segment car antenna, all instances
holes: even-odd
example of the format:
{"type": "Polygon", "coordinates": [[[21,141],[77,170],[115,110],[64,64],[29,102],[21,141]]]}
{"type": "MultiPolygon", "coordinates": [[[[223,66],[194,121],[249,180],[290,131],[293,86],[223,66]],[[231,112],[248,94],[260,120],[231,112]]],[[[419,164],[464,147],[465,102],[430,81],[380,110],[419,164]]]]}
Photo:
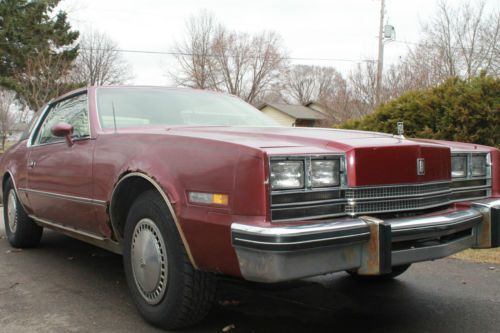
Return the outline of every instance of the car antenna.
{"type": "Polygon", "coordinates": [[[116,117],[114,103],[114,101],[112,101],[112,104],[113,118],[114,125],[115,135],[117,132],[116,117]]]}

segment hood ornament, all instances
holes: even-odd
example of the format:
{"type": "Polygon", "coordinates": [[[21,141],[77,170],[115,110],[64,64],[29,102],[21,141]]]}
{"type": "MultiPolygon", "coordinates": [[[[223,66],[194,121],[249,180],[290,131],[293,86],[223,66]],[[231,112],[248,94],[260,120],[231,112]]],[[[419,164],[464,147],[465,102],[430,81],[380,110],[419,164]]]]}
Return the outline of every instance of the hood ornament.
{"type": "Polygon", "coordinates": [[[404,123],[402,122],[397,122],[397,132],[400,138],[403,139],[404,139],[404,123]]]}

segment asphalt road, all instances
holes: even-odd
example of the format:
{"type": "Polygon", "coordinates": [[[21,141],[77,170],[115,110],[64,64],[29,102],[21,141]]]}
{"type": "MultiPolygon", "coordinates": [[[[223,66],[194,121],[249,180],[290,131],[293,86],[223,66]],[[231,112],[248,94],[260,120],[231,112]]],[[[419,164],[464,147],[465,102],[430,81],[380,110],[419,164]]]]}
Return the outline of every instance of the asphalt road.
{"type": "MultiPolygon", "coordinates": [[[[221,332],[225,327],[228,332],[332,332],[339,331],[394,332],[500,332],[500,268],[493,265],[469,263],[451,259],[413,265],[409,271],[397,280],[380,284],[361,284],[340,273],[290,284],[283,284],[272,287],[227,280],[222,280],[219,285],[218,304],[202,324],[182,332],[221,332]]],[[[141,320],[131,303],[124,280],[121,257],[47,230],[38,249],[15,251],[7,244],[2,221],[0,229],[0,332],[159,332],[141,320]]]]}

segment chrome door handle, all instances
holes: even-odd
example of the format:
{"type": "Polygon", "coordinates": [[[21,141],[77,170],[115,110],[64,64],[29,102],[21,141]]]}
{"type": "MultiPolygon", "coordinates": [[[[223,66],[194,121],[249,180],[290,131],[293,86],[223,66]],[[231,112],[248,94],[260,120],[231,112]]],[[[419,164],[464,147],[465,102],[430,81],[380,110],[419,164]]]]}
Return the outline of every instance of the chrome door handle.
{"type": "Polygon", "coordinates": [[[29,166],[30,168],[34,168],[36,164],[36,161],[32,160],[31,162],[30,160],[29,166]]]}

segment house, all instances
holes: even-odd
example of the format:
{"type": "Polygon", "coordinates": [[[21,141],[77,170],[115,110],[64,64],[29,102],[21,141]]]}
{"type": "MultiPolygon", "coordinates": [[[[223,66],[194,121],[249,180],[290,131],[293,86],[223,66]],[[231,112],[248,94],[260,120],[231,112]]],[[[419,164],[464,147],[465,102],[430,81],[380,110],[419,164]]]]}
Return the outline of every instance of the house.
{"type": "Polygon", "coordinates": [[[286,126],[309,127],[318,127],[328,120],[328,118],[323,107],[315,102],[310,102],[305,105],[301,105],[277,103],[263,103],[258,109],[265,114],[269,116],[282,125],[286,126]]]}

